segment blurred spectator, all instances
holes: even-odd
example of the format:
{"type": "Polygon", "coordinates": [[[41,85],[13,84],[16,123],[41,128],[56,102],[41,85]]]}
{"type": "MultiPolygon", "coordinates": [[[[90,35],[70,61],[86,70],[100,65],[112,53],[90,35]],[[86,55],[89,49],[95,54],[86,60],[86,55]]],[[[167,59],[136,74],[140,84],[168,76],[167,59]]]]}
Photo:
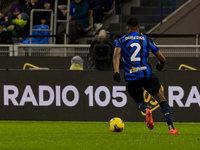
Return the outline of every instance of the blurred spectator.
{"type": "Polygon", "coordinates": [[[23,11],[25,10],[23,8],[26,8],[29,3],[31,0],[19,0],[19,6],[22,8],[20,10],[23,11]]]}
{"type": "Polygon", "coordinates": [[[29,19],[28,15],[25,13],[21,13],[21,15],[20,13],[16,19],[13,19],[12,18],[11,23],[14,23],[18,25],[23,28],[27,25],[27,22],[29,19]]]}
{"type": "Polygon", "coordinates": [[[97,30],[102,29],[100,28],[104,25],[100,22],[102,22],[104,14],[103,13],[108,11],[111,10],[111,9],[113,5],[113,1],[115,0],[90,0],[90,9],[93,10],[94,24],[95,30],[97,30]]]}
{"type": "MultiPolygon", "coordinates": [[[[21,12],[18,5],[14,3],[11,6],[10,11],[6,17],[5,15],[4,21],[1,22],[1,24],[5,26],[4,30],[9,31],[11,31],[12,35],[15,36],[24,36],[26,33],[27,25],[27,21],[28,23],[29,18],[27,14],[23,12],[21,14],[21,12]]],[[[18,37],[14,37],[11,39],[15,42],[13,43],[20,43],[20,42],[22,39],[22,37],[16,38],[18,37]]]]}
{"type": "Polygon", "coordinates": [[[20,13],[20,10],[18,5],[14,3],[11,5],[10,11],[11,10],[7,15],[8,19],[8,22],[6,19],[6,22],[9,23],[5,26],[11,25],[10,24],[12,20],[17,18],[20,13]]]}
{"type": "Polygon", "coordinates": [[[12,33],[9,31],[4,31],[3,29],[3,25],[0,24],[0,44],[13,44],[12,37],[12,33]]]}
{"type": "Polygon", "coordinates": [[[71,59],[71,63],[70,70],[83,70],[83,66],[84,62],[83,59],[79,56],[75,56],[71,59]]]}
{"type": "Polygon", "coordinates": [[[31,0],[19,0],[19,7],[21,12],[25,12],[30,18],[30,10],[29,10],[31,5],[30,4],[31,0]]]}
{"type": "Polygon", "coordinates": [[[15,38],[16,40],[13,39],[14,42],[16,43],[20,43],[20,41],[24,39],[21,38],[25,35],[28,35],[28,29],[29,29],[27,24],[28,20],[28,15],[24,13],[22,13],[18,15],[18,18],[12,20],[10,25],[13,25],[14,26],[14,30],[18,33],[19,37],[18,39],[16,38],[15,38]]]}
{"type": "MultiPolygon", "coordinates": [[[[43,24],[45,24],[50,26],[51,16],[50,12],[44,12],[42,13],[41,22],[43,24]]],[[[54,8],[51,2],[49,1],[51,0],[43,0],[43,8],[46,9],[50,9],[54,10],[54,8]]],[[[62,20],[66,19],[62,12],[58,7],[57,10],[57,18],[58,20],[62,20]]]]}
{"type": "MultiPolygon", "coordinates": [[[[74,0],[73,2],[72,0],[71,6],[72,6],[76,7],[75,8],[73,13],[72,11],[69,17],[69,32],[70,42],[68,43],[76,42],[77,34],[79,28],[83,27],[87,28],[89,25],[89,19],[88,15],[89,11],[89,5],[87,1],[85,0],[74,0]]],[[[59,27],[57,32],[58,34],[63,33],[66,29],[66,23],[61,23],[59,27]]],[[[71,8],[73,7],[69,7],[71,8]]]]}
{"type": "Polygon", "coordinates": [[[61,10],[67,10],[67,8],[68,0],[58,0],[58,8],[61,10]]]}
{"type": "MultiPolygon", "coordinates": [[[[55,5],[55,0],[49,0],[48,1],[51,5],[53,9],[54,3],[55,5]]],[[[42,2],[42,4],[44,4],[46,0],[41,0],[42,2]]],[[[60,0],[56,0],[58,1],[60,0]]],[[[58,4],[58,3],[57,2],[57,4],[58,4]]]]}
{"type": "Polygon", "coordinates": [[[18,36],[19,35],[17,31],[18,29],[15,30],[15,25],[13,24],[9,25],[11,26],[5,27],[2,29],[5,31],[10,31],[12,34],[12,36],[18,36]]]}
{"type": "Polygon", "coordinates": [[[1,23],[6,27],[7,27],[13,23],[16,24],[25,29],[25,27],[29,18],[27,14],[23,12],[21,13],[18,5],[14,3],[11,6],[11,13],[10,11],[6,17],[5,15],[4,21],[1,23]]]}
{"type": "Polygon", "coordinates": [[[26,13],[27,14],[29,19],[27,20],[26,31],[23,33],[26,35],[30,34],[29,33],[30,21],[30,17],[31,3],[30,4],[31,0],[19,0],[19,5],[18,5],[21,12],[22,13],[26,13]]]}
{"type": "MultiPolygon", "coordinates": [[[[50,12],[42,12],[41,22],[42,24],[46,24],[46,25],[50,26],[50,22],[51,18],[50,12]]],[[[50,2],[48,1],[50,0],[44,0],[43,3],[43,8],[46,9],[52,9],[52,6],[50,2]]]]}
{"type": "Polygon", "coordinates": [[[0,25],[2,21],[3,22],[5,18],[4,14],[1,12],[0,13],[0,25]]]}
{"type": "MultiPolygon", "coordinates": [[[[32,9],[42,9],[43,7],[41,0],[31,0],[28,2],[27,0],[26,7],[27,7],[26,11],[24,11],[29,17],[30,19],[30,14],[32,9]]],[[[41,12],[34,12],[33,17],[33,25],[37,25],[40,24],[41,20],[41,12]]]]}
{"type": "MultiPolygon", "coordinates": [[[[48,39],[50,38],[46,37],[33,37],[31,43],[34,44],[46,44],[48,43],[48,39]]],[[[32,35],[39,35],[37,36],[42,35],[49,35],[49,31],[33,31],[32,35]]],[[[35,29],[49,29],[48,25],[42,24],[38,25],[36,25],[32,28],[35,29]]],[[[30,44],[30,38],[27,38],[23,41],[21,42],[24,44],[30,44]]]]}
{"type": "MultiPolygon", "coordinates": [[[[7,27],[4,27],[5,32],[6,31],[10,31],[12,34],[12,36],[23,36],[24,34],[23,35],[24,31],[24,28],[19,26],[20,25],[18,25],[14,23],[10,23],[12,24],[7,27]]],[[[23,40],[22,37],[12,37],[13,42],[15,43],[19,43],[23,40]]]]}

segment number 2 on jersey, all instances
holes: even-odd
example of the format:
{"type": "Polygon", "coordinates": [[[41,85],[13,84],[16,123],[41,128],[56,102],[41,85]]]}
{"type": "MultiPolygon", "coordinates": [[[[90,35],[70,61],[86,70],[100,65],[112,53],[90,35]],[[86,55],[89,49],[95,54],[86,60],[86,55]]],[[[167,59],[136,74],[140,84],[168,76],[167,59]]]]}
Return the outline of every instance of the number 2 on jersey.
{"type": "Polygon", "coordinates": [[[141,48],[140,44],[136,43],[133,43],[129,46],[133,47],[136,46],[136,49],[133,53],[131,57],[131,61],[139,61],[142,59],[140,57],[136,57],[139,52],[140,52],[141,48]]]}

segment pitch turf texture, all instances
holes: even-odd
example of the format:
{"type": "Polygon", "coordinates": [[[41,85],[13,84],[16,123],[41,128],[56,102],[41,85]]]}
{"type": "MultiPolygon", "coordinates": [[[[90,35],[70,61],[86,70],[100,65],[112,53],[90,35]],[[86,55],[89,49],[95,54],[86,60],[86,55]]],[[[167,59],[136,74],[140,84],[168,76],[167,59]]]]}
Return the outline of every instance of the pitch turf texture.
{"type": "Polygon", "coordinates": [[[119,133],[109,131],[108,122],[72,122],[64,121],[60,122],[44,121],[0,121],[0,150],[66,150],[137,150],[142,149],[161,150],[171,150],[175,149],[180,150],[187,150],[200,149],[200,123],[174,123],[176,127],[181,134],[179,135],[170,135],[167,127],[166,123],[155,123],[155,126],[153,130],[149,130],[146,126],[146,122],[125,122],[125,127],[123,131],[119,133]]]}

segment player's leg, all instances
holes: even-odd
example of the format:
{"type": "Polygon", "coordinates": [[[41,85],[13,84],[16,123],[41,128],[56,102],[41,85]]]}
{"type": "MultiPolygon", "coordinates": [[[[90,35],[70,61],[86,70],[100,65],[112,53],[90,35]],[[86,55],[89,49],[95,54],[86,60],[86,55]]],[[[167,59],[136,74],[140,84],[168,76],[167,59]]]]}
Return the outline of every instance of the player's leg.
{"type": "Polygon", "coordinates": [[[154,95],[153,96],[158,102],[160,105],[163,115],[164,115],[169,127],[169,129],[172,128],[174,129],[172,118],[171,109],[168,104],[164,96],[162,89],[160,88],[158,93],[154,95]]]}
{"type": "Polygon", "coordinates": [[[171,109],[167,102],[165,97],[164,96],[162,89],[160,88],[158,93],[152,96],[158,101],[158,102],[160,105],[162,112],[162,113],[165,117],[167,123],[170,131],[170,134],[179,134],[174,127],[173,124],[171,109]]]}
{"type": "MultiPolygon", "coordinates": [[[[178,133],[174,127],[173,124],[171,109],[167,102],[161,87],[157,77],[155,75],[151,75],[153,76],[149,78],[146,78],[145,84],[145,88],[157,101],[160,105],[162,112],[163,116],[164,115],[169,128],[171,134],[171,131],[172,130],[178,134],[178,133]]],[[[172,134],[176,134],[174,133],[172,133],[172,134]]]]}
{"type": "Polygon", "coordinates": [[[146,121],[147,127],[151,130],[153,129],[154,125],[153,119],[152,117],[152,113],[151,111],[147,106],[146,102],[144,101],[143,92],[143,82],[142,80],[144,79],[140,79],[136,80],[128,84],[127,85],[127,89],[129,93],[129,95],[133,98],[137,105],[137,108],[144,113],[146,113],[146,121]]]}
{"type": "Polygon", "coordinates": [[[141,79],[139,79],[134,81],[133,81],[127,84],[127,90],[129,94],[133,99],[136,102],[137,106],[138,109],[143,112],[146,113],[146,109],[148,108],[146,103],[144,102],[143,91],[143,87],[141,81],[141,79]]]}

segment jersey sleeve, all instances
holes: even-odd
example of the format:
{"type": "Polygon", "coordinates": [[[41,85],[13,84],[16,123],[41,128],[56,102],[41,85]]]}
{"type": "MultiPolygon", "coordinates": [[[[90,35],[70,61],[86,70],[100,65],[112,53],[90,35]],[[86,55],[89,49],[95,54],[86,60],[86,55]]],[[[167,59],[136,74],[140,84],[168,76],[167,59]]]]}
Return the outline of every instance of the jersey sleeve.
{"type": "Polygon", "coordinates": [[[149,46],[151,50],[152,53],[155,54],[159,51],[159,49],[155,44],[151,38],[150,38],[149,42],[149,46]]]}
{"type": "Polygon", "coordinates": [[[115,40],[114,45],[115,49],[117,47],[121,48],[121,44],[120,44],[119,40],[115,40]]]}

